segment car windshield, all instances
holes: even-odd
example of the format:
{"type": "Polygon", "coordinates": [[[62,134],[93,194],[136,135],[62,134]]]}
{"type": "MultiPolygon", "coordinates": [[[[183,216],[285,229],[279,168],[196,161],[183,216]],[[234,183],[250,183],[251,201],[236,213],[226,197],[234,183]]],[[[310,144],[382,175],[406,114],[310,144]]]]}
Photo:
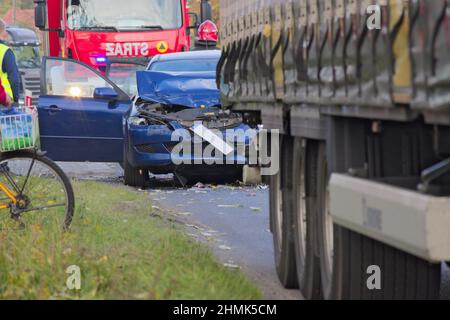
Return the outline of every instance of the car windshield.
{"type": "Polygon", "coordinates": [[[15,53],[17,64],[20,69],[24,69],[39,68],[41,64],[39,49],[38,47],[28,46],[13,46],[12,48],[14,53],[15,53]]]}
{"type": "Polygon", "coordinates": [[[136,72],[139,71],[145,70],[145,66],[140,65],[136,64],[118,63],[112,63],[109,68],[108,76],[114,83],[131,97],[135,96],[138,92],[137,87],[136,72]]]}
{"type": "Polygon", "coordinates": [[[203,72],[216,71],[218,60],[216,59],[198,59],[194,60],[182,60],[162,61],[158,61],[150,65],[150,71],[173,72],[203,72]]]}
{"type": "Polygon", "coordinates": [[[176,29],[181,28],[183,19],[181,4],[181,0],[129,0],[125,1],[121,0],[68,0],[67,15],[69,28],[77,30],[102,29],[120,30],[153,30],[176,29]]]}

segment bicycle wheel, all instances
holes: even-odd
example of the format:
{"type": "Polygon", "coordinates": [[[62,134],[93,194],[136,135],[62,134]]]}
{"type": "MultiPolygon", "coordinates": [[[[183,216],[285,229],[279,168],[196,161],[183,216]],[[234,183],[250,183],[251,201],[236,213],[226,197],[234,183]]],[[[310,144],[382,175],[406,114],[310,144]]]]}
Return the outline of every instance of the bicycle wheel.
{"type": "Polygon", "coordinates": [[[57,164],[37,151],[21,151],[2,154],[0,161],[0,194],[0,207],[4,207],[0,211],[0,226],[7,229],[13,221],[19,222],[21,226],[34,226],[39,227],[51,225],[61,227],[65,230],[69,228],[72,221],[74,210],[74,195],[72,186],[69,179],[57,164]],[[8,197],[8,193],[12,194],[16,200],[12,200],[8,197]]]}

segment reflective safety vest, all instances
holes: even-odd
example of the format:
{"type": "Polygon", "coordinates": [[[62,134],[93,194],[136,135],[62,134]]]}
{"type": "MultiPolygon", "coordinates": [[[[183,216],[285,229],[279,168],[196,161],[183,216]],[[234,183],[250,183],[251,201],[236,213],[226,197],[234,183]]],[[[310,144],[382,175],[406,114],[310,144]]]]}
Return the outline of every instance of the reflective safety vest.
{"type": "Polygon", "coordinates": [[[10,82],[9,81],[7,73],[4,73],[2,69],[3,63],[3,62],[5,55],[10,48],[4,44],[0,43],[0,76],[2,85],[4,88],[7,94],[12,98],[14,98],[10,82]]]}

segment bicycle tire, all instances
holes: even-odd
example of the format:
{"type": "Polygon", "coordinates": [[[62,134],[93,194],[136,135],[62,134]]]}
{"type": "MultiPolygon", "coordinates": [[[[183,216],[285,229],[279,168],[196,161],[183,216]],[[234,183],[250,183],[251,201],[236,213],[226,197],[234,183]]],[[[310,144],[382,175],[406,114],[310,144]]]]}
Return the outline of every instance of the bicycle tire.
{"type": "Polygon", "coordinates": [[[63,224],[63,230],[68,230],[69,229],[73,219],[75,206],[75,198],[72,184],[71,184],[70,180],[66,174],[54,161],[49,158],[45,156],[45,153],[40,151],[27,150],[18,151],[5,153],[1,154],[0,161],[5,161],[12,160],[17,158],[28,159],[34,159],[46,165],[59,177],[62,184],[65,190],[67,196],[67,200],[66,211],[63,224]]]}

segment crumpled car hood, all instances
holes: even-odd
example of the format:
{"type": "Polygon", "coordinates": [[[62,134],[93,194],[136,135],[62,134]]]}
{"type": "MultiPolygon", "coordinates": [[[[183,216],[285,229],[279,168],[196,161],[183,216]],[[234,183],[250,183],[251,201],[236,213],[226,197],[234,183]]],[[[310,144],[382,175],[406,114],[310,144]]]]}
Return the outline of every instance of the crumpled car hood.
{"type": "Polygon", "coordinates": [[[149,102],[189,107],[193,108],[206,107],[206,108],[220,105],[220,94],[216,84],[216,72],[203,72],[183,73],[148,71],[138,71],[137,75],[138,93],[140,98],[149,102]]]}

